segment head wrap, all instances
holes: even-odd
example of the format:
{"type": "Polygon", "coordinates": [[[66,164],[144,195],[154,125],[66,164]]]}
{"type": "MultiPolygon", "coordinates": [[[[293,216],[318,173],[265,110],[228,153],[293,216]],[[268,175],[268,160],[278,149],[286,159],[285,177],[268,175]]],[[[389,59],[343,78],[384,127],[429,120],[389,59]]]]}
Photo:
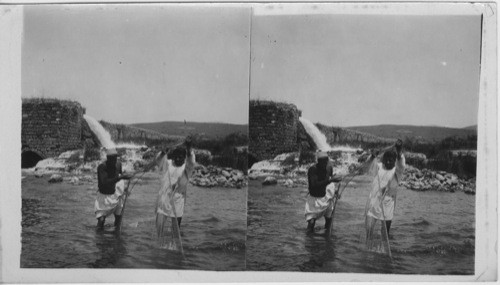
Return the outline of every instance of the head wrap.
{"type": "Polygon", "coordinates": [[[317,154],[317,159],[326,158],[328,158],[328,156],[327,152],[321,151],[320,150],[317,154]]]}
{"type": "Polygon", "coordinates": [[[107,149],[106,150],[106,155],[109,156],[117,156],[118,154],[115,148],[109,148],[107,149]]]}

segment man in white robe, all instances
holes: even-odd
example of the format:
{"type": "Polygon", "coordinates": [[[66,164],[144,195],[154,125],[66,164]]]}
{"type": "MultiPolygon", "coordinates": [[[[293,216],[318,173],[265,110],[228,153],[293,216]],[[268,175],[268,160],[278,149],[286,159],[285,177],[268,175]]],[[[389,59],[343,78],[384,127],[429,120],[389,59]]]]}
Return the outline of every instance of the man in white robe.
{"type": "Polygon", "coordinates": [[[370,169],[370,173],[373,177],[370,194],[367,203],[365,211],[366,217],[365,223],[366,227],[367,243],[373,234],[374,226],[380,220],[382,225],[381,230],[382,236],[388,237],[389,231],[392,223],[396,201],[397,192],[399,184],[403,178],[405,166],[405,158],[402,152],[402,141],[398,140],[394,147],[385,151],[382,156],[381,161],[372,154],[373,163],[370,169]]]}
{"type": "Polygon", "coordinates": [[[190,141],[185,141],[185,148],[178,147],[171,152],[170,159],[165,155],[159,157],[159,170],[161,182],[156,205],[156,222],[157,232],[159,237],[163,236],[164,227],[170,217],[173,230],[180,228],[182,218],[185,204],[187,188],[190,178],[194,170],[195,162],[195,156],[192,150],[190,141]]]}

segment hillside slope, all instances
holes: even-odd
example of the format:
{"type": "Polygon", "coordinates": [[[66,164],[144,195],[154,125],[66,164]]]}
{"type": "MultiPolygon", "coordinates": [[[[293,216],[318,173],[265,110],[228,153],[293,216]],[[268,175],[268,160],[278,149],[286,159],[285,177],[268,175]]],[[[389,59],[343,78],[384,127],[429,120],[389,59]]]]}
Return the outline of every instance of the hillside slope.
{"type": "Polygon", "coordinates": [[[400,125],[376,125],[374,126],[360,126],[350,127],[346,128],[349,129],[372,134],[380,137],[391,138],[419,137],[427,141],[438,141],[451,136],[455,136],[463,138],[468,136],[477,134],[477,130],[471,127],[463,128],[452,128],[433,126],[422,126],[400,125]]]}
{"type": "Polygon", "coordinates": [[[224,137],[232,133],[239,132],[247,135],[248,129],[248,125],[231,124],[223,123],[209,123],[189,122],[163,121],[165,122],[142,123],[134,124],[130,124],[133,126],[145,129],[153,130],[164,134],[171,135],[186,136],[190,134],[198,134],[213,138],[218,137],[224,137]]]}

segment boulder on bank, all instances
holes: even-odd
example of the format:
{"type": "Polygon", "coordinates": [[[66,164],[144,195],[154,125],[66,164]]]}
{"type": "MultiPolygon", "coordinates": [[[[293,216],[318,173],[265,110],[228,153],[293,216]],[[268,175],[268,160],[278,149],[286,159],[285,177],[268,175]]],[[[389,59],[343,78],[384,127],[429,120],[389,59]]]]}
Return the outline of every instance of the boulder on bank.
{"type": "Polygon", "coordinates": [[[228,168],[222,168],[210,165],[209,166],[205,166],[198,164],[195,169],[191,178],[190,179],[191,184],[202,187],[213,187],[240,188],[247,186],[247,180],[245,176],[242,171],[234,169],[228,168]]]}
{"type": "Polygon", "coordinates": [[[293,187],[294,185],[293,180],[291,179],[286,179],[284,182],[284,186],[287,187],[293,187]]]}
{"type": "Polygon", "coordinates": [[[435,174],[436,179],[437,179],[442,182],[443,181],[445,180],[444,176],[443,176],[439,174],[435,174]]]}
{"type": "Polygon", "coordinates": [[[276,185],[277,183],[277,179],[275,177],[269,176],[267,177],[266,177],[264,181],[261,183],[264,185],[276,185]]]}
{"type": "Polygon", "coordinates": [[[63,181],[62,175],[58,174],[54,174],[49,178],[48,182],[51,183],[58,183],[63,181]]]}
{"type": "Polygon", "coordinates": [[[421,170],[409,165],[405,168],[405,174],[402,183],[403,186],[409,189],[419,191],[424,191],[431,190],[443,192],[448,192],[463,191],[468,194],[475,194],[475,179],[466,180],[460,179],[454,174],[441,171],[433,171],[425,168],[421,170]]]}

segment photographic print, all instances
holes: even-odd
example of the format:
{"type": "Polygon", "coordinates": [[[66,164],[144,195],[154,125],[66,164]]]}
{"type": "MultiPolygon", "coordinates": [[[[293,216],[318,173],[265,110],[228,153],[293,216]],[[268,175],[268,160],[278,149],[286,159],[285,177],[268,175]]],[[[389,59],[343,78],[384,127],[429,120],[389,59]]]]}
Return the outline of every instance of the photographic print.
{"type": "Polygon", "coordinates": [[[397,282],[490,281],[497,280],[498,184],[498,43],[496,3],[466,2],[320,2],[244,2],[66,3],[50,2],[0,5],[0,113],[2,124],[0,150],[2,181],[0,195],[0,282],[13,283],[313,282],[397,282]]]}
{"type": "Polygon", "coordinates": [[[475,214],[477,130],[481,52],[482,15],[418,15],[373,13],[345,14],[334,9],[330,13],[319,5],[302,5],[302,9],[272,4],[255,10],[252,16],[251,83],[249,126],[249,164],[247,270],[447,275],[473,275],[475,251],[475,214]]]}
{"type": "Polygon", "coordinates": [[[22,239],[21,268],[140,268],[230,270],[245,270],[248,93],[249,8],[167,5],[29,5],[24,8],[24,40],[22,46],[22,239]]]}

